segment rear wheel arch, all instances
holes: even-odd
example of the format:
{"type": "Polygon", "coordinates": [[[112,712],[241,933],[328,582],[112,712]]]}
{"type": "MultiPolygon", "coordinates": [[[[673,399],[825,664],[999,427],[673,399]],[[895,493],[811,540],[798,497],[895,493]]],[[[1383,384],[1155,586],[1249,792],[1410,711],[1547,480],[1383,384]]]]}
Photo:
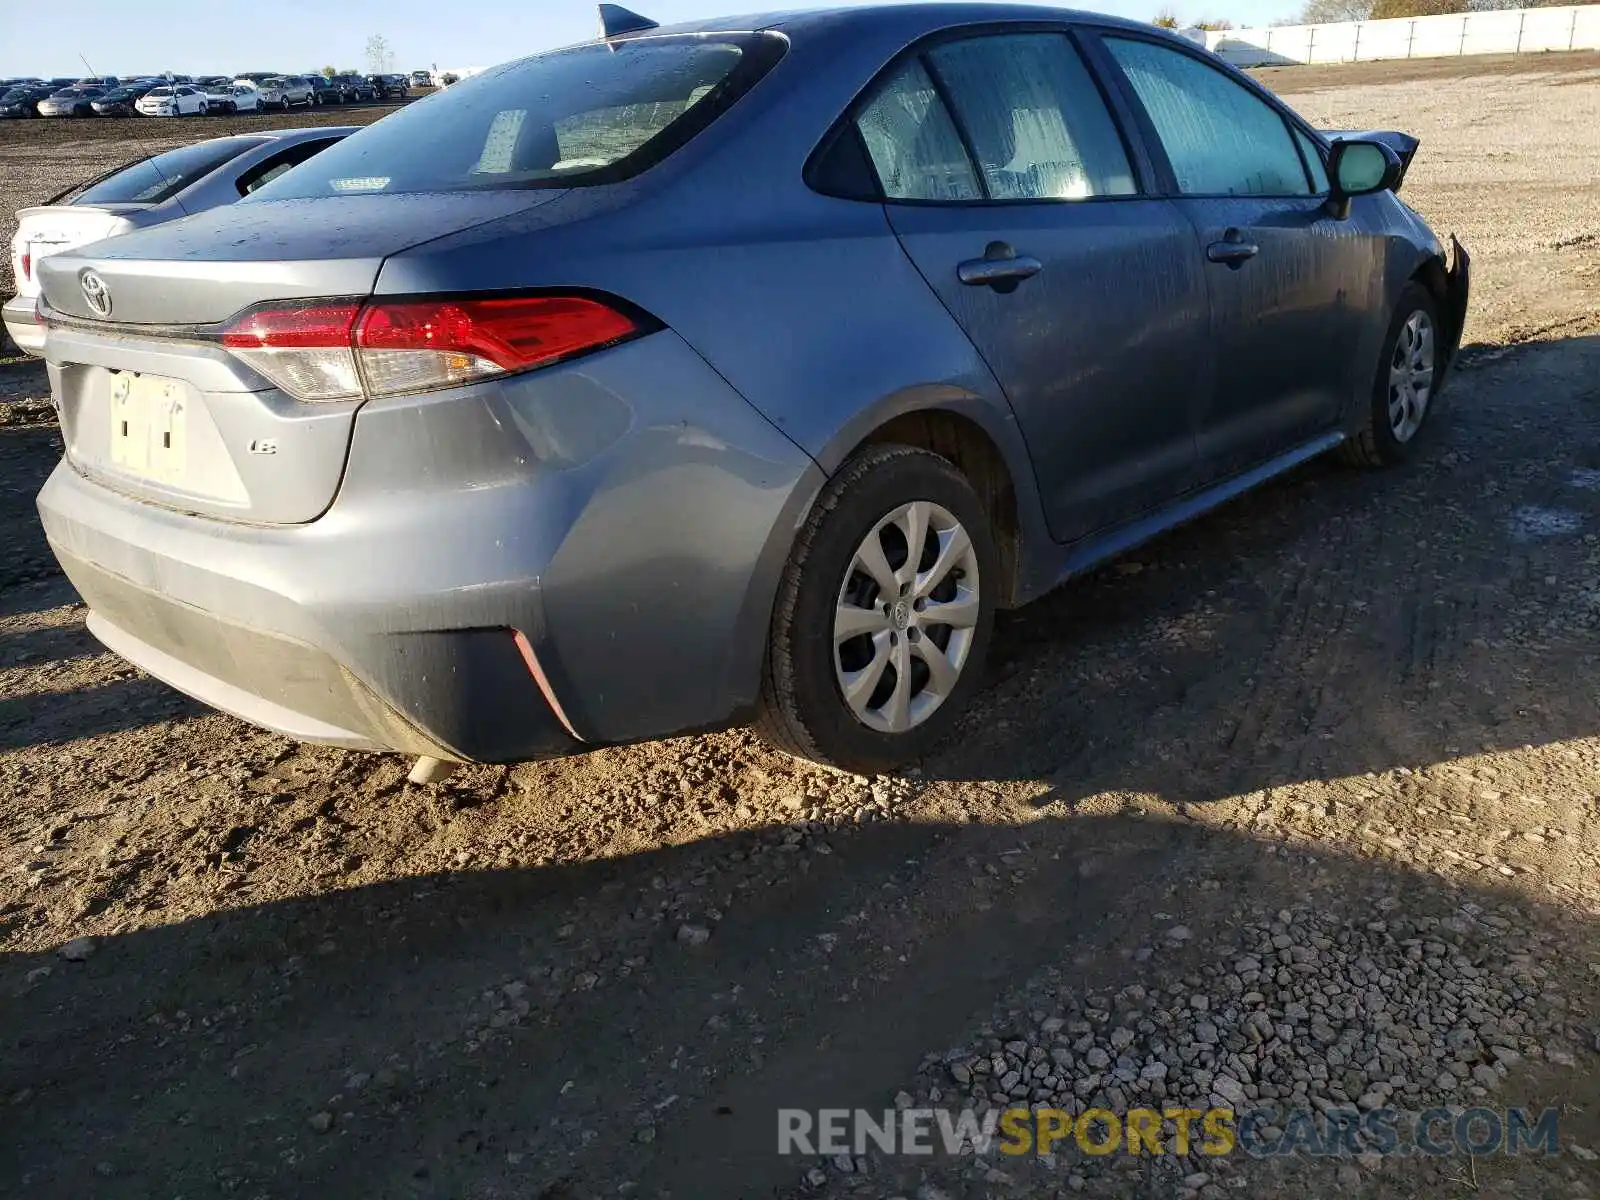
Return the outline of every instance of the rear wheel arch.
{"type": "Polygon", "coordinates": [[[877,426],[852,449],[851,456],[866,447],[889,444],[908,445],[927,450],[951,462],[967,480],[982,502],[1000,557],[1001,580],[996,602],[1006,608],[1017,601],[1022,560],[1022,530],[1015,478],[1007,458],[992,435],[977,420],[943,409],[919,409],[898,414],[877,426]]]}

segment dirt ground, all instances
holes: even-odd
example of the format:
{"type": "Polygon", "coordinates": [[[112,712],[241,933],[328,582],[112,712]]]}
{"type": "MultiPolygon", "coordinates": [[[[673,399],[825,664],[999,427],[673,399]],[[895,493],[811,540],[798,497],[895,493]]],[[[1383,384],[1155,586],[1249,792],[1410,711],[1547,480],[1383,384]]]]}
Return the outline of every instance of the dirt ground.
{"type": "MultiPolygon", "coordinates": [[[[1600,333],[1600,249],[1592,208],[1600,150],[1600,81],[1588,56],[1453,74],[1418,65],[1270,72],[1271,84],[1324,127],[1405,127],[1423,139],[1403,197],[1474,251],[1475,295],[1463,359],[1417,463],[1388,473],[1310,466],[1001,621],[989,688],[946,752],[892,778],[847,777],[779,756],[743,730],[518,767],[466,769],[444,786],[409,786],[402,760],[299,746],[204,709],[100,650],[40,538],[31,498],[61,451],[39,369],[0,362],[0,1192],[49,1196],[744,1197],[798,1195],[901,1197],[1589,1197],[1600,1192],[1600,333]],[[1240,1107],[1385,1098],[1412,1112],[1436,1103],[1560,1108],[1561,1154],[1337,1159],[778,1156],[776,1110],[1002,1102],[1241,1098],[1240,1107]]],[[[127,144],[33,142],[0,128],[0,208],[42,198],[127,144]]]]}

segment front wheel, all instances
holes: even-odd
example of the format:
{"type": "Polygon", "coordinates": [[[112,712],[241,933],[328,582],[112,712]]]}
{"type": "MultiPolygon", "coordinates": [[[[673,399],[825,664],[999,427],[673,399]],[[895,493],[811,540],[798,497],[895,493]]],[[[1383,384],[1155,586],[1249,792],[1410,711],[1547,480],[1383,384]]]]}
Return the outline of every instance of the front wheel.
{"type": "Polygon", "coordinates": [[[1345,461],[1358,466],[1382,466],[1401,462],[1412,456],[1427,419],[1433,411],[1445,365],[1440,352],[1438,308],[1430,291],[1414,280],[1404,287],[1384,339],[1369,401],[1362,414],[1356,434],[1340,446],[1340,455],[1345,461]]]}
{"type": "Polygon", "coordinates": [[[209,107],[206,102],[201,102],[197,109],[197,115],[204,116],[208,115],[209,107]]]}
{"type": "Polygon", "coordinates": [[[769,742],[790,753],[862,774],[879,773],[928,753],[943,740],[982,679],[999,579],[998,556],[986,512],[968,481],[948,460],[921,449],[902,445],[869,446],[845,464],[823,490],[792,548],[774,608],[757,727],[769,742]]]}

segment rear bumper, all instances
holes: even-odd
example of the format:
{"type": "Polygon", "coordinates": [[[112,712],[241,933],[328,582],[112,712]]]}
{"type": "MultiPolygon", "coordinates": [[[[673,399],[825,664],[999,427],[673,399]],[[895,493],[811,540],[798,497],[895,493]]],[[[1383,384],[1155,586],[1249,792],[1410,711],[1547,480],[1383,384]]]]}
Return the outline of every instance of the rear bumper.
{"type": "Polygon", "coordinates": [[[305,740],[477,761],[516,761],[726,724],[745,715],[755,701],[772,600],[794,530],[823,478],[818,467],[741,398],[673,333],[663,332],[579,361],[500,383],[367,404],[358,415],[340,493],[323,517],[299,526],[252,526],[192,516],[124,496],[60,463],[38,498],[50,546],[91,610],[90,627],[112,650],[192,696],[254,723],[305,740]]]}
{"type": "Polygon", "coordinates": [[[392,750],[443,757],[490,761],[554,757],[581,749],[540,693],[510,630],[454,630],[393,634],[374,643],[363,665],[382,684],[370,684],[323,647],[244,625],[161,594],[78,558],[51,543],[64,570],[89,607],[88,628],[106,647],[181,691],[248,722],[297,739],[355,749],[392,750]]]}
{"type": "Polygon", "coordinates": [[[0,311],[7,334],[21,350],[36,356],[42,355],[45,338],[45,327],[36,320],[36,303],[33,297],[16,296],[6,302],[0,311]]]}

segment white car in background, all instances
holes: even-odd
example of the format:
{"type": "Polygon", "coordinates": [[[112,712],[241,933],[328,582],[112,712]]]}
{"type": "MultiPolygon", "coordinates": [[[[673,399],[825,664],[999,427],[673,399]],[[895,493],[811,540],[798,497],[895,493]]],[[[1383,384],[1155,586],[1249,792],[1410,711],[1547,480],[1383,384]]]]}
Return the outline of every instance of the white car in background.
{"type": "Polygon", "coordinates": [[[208,111],[228,113],[264,111],[265,107],[261,92],[253,87],[246,87],[234,84],[219,84],[205,88],[208,111]]]}
{"type": "Polygon", "coordinates": [[[258,82],[249,78],[242,77],[234,79],[232,87],[249,90],[256,93],[257,101],[257,109],[263,111],[269,108],[287,107],[284,101],[283,93],[276,80],[265,80],[258,82]]]}
{"type": "Polygon", "coordinates": [[[17,211],[17,231],[11,242],[11,264],[18,292],[0,310],[6,331],[21,350],[41,356],[46,332],[36,318],[37,266],[43,258],[93,242],[234,203],[353,132],[356,127],[321,127],[267,130],[203,141],[141,158],[71,187],[45,203],[17,211]]]}
{"type": "Polygon", "coordinates": [[[187,84],[171,84],[155,88],[135,102],[135,111],[146,116],[181,116],[195,114],[204,115],[208,110],[207,97],[203,91],[187,84]]]}

